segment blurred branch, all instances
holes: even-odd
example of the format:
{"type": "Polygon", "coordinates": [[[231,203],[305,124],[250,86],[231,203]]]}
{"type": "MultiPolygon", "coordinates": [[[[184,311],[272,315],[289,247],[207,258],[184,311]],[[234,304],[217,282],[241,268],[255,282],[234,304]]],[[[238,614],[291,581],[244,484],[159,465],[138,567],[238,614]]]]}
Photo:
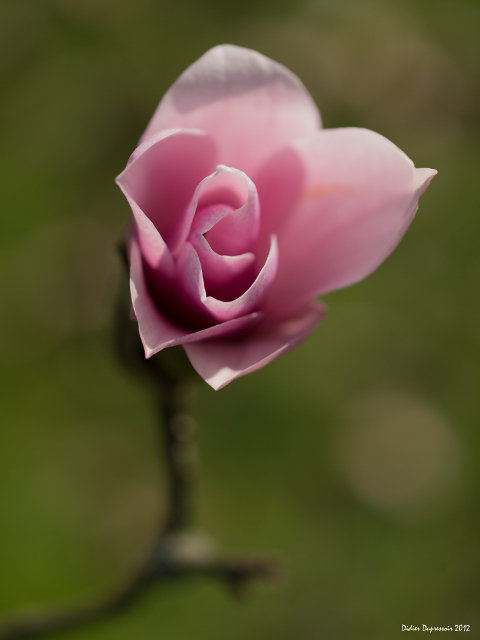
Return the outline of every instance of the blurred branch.
{"type": "MultiPolygon", "coordinates": [[[[149,359],[145,358],[136,323],[130,319],[130,299],[124,286],[118,297],[115,318],[115,344],[121,361],[134,375],[150,388],[160,417],[160,429],[163,440],[162,452],[165,460],[168,482],[168,509],[166,518],[153,549],[140,569],[124,586],[105,599],[68,612],[50,612],[37,615],[25,615],[0,629],[0,640],[18,640],[55,634],[99,621],[123,612],[135,604],[152,584],[165,583],[189,577],[210,577],[225,583],[235,595],[240,596],[246,583],[257,577],[272,579],[279,575],[277,563],[267,558],[246,557],[238,558],[224,558],[217,556],[201,534],[189,530],[193,478],[195,462],[195,446],[192,440],[195,424],[186,411],[195,373],[181,347],[173,347],[149,359]]],[[[127,264],[125,249],[122,245],[121,253],[127,264]]]]}

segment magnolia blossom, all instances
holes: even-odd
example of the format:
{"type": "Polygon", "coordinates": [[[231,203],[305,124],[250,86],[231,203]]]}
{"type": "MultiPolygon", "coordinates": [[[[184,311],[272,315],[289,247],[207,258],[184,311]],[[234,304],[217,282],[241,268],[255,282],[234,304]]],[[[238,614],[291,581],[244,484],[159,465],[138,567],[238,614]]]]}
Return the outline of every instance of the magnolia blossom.
{"type": "Polygon", "coordinates": [[[416,169],[410,159],[390,141],[369,130],[354,128],[322,130],[318,109],[300,80],[283,66],[254,51],[225,44],[210,50],[181,75],[162,99],[141,140],[117,182],[131,206],[133,217],[128,236],[132,305],[147,358],[167,347],[182,344],[195,370],[215,389],[276,359],[303,341],[325,316],[326,306],[314,298],[363,279],[381,264],[402,238],[417,210],[419,198],[436,172],[430,169],[416,169]]]}

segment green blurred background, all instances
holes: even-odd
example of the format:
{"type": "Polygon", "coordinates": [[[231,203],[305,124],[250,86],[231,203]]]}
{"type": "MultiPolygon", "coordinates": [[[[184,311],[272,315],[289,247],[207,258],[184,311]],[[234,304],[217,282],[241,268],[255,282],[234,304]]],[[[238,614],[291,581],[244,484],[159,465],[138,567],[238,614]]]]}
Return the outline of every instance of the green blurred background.
{"type": "Polygon", "coordinates": [[[198,520],[226,549],[273,552],[284,559],[289,579],[277,590],[258,586],[249,604],[239,604],[218,584],[200,581],[153,589],[136,609],[108,622],[60,636],[77,640],[248,640],[387,639],[400,637],[401,626],[470,624],[475,638],[480,630],[480,431],[478,427],[480,343],[479,322],[480,2],[457,0],[299,2],[288,0],[0,0],[0,31],[2,215],[0,221],[0,405],[0,616],[41,606],[68,606],[102,594],[131,574],[151,542],[164,503],[162,472],[155,456],[155,417],[143,389],[121,369],[115,357],[110,326],[120,267],[114,248],[129,218],[128,205],[112,181],[124,166],[162,94],[186,67],[214,44],[226,42],[251,47],[289,66],[304,82],[321,109],[325,127],[360,126],[376,130],[395,142],[420,166],[440,171],[422,200],[417,218],[395,253],[366,281],[327,297],[330,309],[326,322],[296,351],[216,393],[201,381],[194,405],[201,459],[198,520]]]}

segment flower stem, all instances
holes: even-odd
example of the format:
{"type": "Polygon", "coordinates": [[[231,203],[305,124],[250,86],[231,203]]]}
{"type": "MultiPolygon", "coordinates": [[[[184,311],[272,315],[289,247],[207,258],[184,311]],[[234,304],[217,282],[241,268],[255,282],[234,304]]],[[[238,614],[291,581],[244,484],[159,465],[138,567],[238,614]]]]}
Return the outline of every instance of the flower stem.
{"type": "Polygon", "coordinates": [[[238,596],[244,584],[254,577],[273,578],[278,575],[277,563],[268,558],[223,558],[216,555],[201,535],[189,529],[192,513],[192,489],[196,454],[192,437],[196,425],[186,411],[192,382],[192,369],[183,350],[178,347],[171,348],[148,360],[145,359],[136,324],[129,317],[129,298],[122,294],[117,303],[115,322],[116,347],[123,364],[150,388],[160,420],[160,429],[163,441],[162,448],[168,483],[168,500],[167,515],[156,542],[143,564],[124,586],[114,591],[112,595],[68,612],[46,612],[41,614],[21,616],[0,629],[0,640],[23,640],[56,634],[112,617],[129,609],[153,583],[165,583],[182,578],[200,576],[215,578],[227,584],[238,596]]]}

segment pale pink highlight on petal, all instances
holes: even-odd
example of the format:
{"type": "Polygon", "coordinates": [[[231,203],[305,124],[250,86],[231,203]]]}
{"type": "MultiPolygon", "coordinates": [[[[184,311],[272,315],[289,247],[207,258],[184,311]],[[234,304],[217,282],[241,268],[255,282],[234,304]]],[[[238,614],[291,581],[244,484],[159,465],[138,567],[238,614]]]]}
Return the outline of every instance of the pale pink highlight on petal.
{"type": "Polygon", "coordinates": [[[276,317],[281,317],[313,297],[353,284],[370,274],[395,248],[408,227],[416,212],[420,195],[436,172],[428,169],[416,169],[406,155],[384,137],[371,131],[362,129],[337,129],[318,132],[293,144],[291,148],[303,164],[303,183],[291,212],[283,219],[277,232],[279,240],[279,267],[277,277],[268,294],[265,308],[276,317]]]}
{"type": "Polygon", "coordinates": [[[415,181],[417,189],[418,197],[419,198],[424,194],[432,179],[437,173],[438,171],[427,168],[416,168],[415,171],[415,181]]]}
{"type": "Polygon", "coordinates": [[[217,390],[225,386],[234,379],[257,370],[286,353],[300,344],[318,325],[324,318],[326,311],[325,305],[313,301],[299,315],[272,326],[267,327],[242,339],[231,341],[221,339],[214,339],[184,345],[185,349],[193,366],[202,378],[211,386],[217,390]]]}
{"type": "Polygon", "coordinates": [[[220,45],[208,51],[182,74],[164,96],[145,132],[143,140],[160,130],[175,128],[192,128],[205,130],[214,138],[219,150],[219,162],[237,168],[252,176],[265,159],[290,141],[313,132],[321,126],[320,117],[316,105],[300,80],[286,68],[255,51],[231,45],[220,45]]]}

